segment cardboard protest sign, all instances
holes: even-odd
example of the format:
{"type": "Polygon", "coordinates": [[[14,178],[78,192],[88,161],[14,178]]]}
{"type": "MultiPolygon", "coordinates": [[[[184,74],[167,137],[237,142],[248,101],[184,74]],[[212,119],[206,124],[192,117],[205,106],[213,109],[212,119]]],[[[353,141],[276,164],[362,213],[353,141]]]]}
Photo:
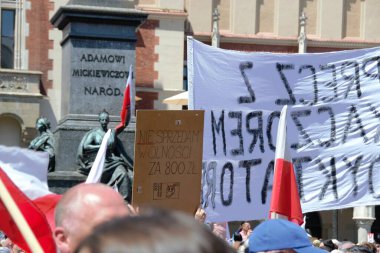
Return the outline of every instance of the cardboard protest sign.
{"type": "Polygon", "coordinates": [[[204,112],[199,110],[193,111],[165,111],[145,110],[143,111],[137,111],[136,126],[133,193],[132,203],[139,206],[146,204],[155,206],[184,211],[192,215],[200,204],[201,184],[204,112]]]}
{"type": "Polygon", "coordinates": [[[271,196],[278,123],[281,109],[284,105],[288,105],[287,134],[303,212],[308,212],[352,207],[362,205],[380,205],[380,181],[375,179],[380,176],[380,99],[380,47],[324,53],[288,54],[241,52],[211,47],[189,37],[187,58],[189,93],[189,108],[205,110],[204,144],[203,149],[203,203],[209,221],[221,221],[263,219],[267,218],[271,196]]]}

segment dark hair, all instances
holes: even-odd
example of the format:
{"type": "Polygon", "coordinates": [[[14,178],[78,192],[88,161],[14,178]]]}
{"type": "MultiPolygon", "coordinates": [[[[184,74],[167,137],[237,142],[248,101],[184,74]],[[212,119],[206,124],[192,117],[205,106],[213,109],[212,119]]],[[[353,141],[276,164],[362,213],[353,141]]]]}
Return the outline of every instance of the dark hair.
{"type": "Polygon", "coordinates": [[[359,245],[367,248],[373,253],[377,253],[377,249],[375,244],[374,243],[364,242],[359,245]]]}
{"type": "Polygon", "coordinates": [[[214,252],[229,253],[235,252],[226,242],[216,236],[205,226],[195,221],[194,218],[178,212],[172,212],[159,209],[150,209],[138,216],[117,218],[102,224],[95,228],[92,234],[85,239],[74,252],[78,253],[85,249],[92,253],[106,253],[111,252],[116,253],[120,252],[125,253],[210,253],[214,252]]]}
{"type": "Polygon", "coordinates": [[[241,226],[246,223],[250,224],[249,223],[248,221],[242,221],[240,225],[241,226]]]}
{"type": "Polygon", "coordinates": [[[373,253],[371,252],[373,251],[368,248],[369,247],[356,245],[352,247],[347,249],[346,252],[364,253],[373,253]]]}

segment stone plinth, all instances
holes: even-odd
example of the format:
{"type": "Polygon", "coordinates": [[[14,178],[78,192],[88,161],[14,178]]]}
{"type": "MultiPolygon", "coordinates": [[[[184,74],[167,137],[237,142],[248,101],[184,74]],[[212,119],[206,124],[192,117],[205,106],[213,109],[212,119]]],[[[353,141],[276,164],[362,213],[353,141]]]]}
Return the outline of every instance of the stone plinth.
{"type": "MultiPolygon", "coordinates": [[[[76,174],[77,167],[76,156],[79,143],[86,132],[99,126],[98,113],[105,108],[110,114],[110,122],[109,127],[113,128],[120,120],[119,116],[122,104],[124,91],[129,72],[129,65],[135,66],[135,44],[137,39],[136,34],[137,27],[146,19],[147,14],[137,10],[126,8],[122,1],[113,3],[110,8],[107,1],[97,1],[95,6],[91,5],[92,1],[82,1],[70,1],[67,5],[60,8],[51,19],[52,24],[63,32],[62,47],[62,90],[61,105],[63,118],[59,122],[55,132],[56,146],[56,171],[49,176],[51,187],[54,181],[58,184],[60,178],[65,181],[70,181],[71,173],[73,182],[67,182],[68,186],[83,179],[76,174]]],[[[134,134],[135,124],[133,120],[123,133],[119,135],[129,156],[133,159],[134,134]]],[[[62,186],[57,185],[57,190],[62,186]]]]}

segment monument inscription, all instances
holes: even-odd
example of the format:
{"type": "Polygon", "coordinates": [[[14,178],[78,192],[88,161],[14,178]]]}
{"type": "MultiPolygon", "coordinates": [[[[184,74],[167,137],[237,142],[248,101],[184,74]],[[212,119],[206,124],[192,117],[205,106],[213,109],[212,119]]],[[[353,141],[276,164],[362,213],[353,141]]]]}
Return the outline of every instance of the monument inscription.
{"type": "Polygon", "coordinates": [[[124,89],[129,73],[129,66],[134,63],[134,49],[132,44],[128,42],[88,41],[73,41],[71,50],[75,52],[71,60],[70,76],[71,84],[71,100],[76,102],[70,105],[70,113],[81,114],[93,114],[99,111],[103,108],[107,108],[111,115],[118,115],[120,111],[124,89]]]}

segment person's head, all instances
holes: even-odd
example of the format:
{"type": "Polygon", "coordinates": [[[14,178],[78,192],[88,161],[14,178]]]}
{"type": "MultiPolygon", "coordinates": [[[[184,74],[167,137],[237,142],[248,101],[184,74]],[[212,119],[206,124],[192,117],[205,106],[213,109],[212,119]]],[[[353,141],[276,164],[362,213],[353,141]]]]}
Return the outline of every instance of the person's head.
{"type": "Polygon", "coordinates": [[[241,223],[241,230],[246,232],[250,230],[251,228],[250,223],[247,221],[245,221],[241,223]]]}
{"type": "Polygon", "coordinates": [[[21,249],[18,245],[14,244],[12,248],[12,253],[25,253],[25,251],[21,249]]]}
{"type": "Polygon", "coordinates": [[[356,245],[353,242],[349,241],[341,241],[338,246],[338,250],[342,251],[346,251],[347,249],[352,247],[356,245]]]}
{"type": "Polygon", "coordinates": [[[366,246],[358,245],[354,245],[353,247],[346,249],[345,253],[346,252],[351,253],[372,253],[373,251],[367,247],[366,246]]]}
{"type": "Polygon", "coordinates": [[[321,243],[322,242],[318,239],[314,239],[312,242],[313,246],[315,247],[319,247],[321,243]]]}
{"type": "Polygon", "coordinates": [[[12,248],[14,244],[12,240],[9,238],[9,237],[5,239],[4,247],[8,247],[10,250],[12,248]]]}
{"type": "Polygon", "coordinates": [[[313,246],[309,240],[307,234],[304,229],[294,223],[286,220],[280,219],[274,219],[265,221],[257,226],[253,231],[249,238],[249,253],[258,252],[267,252],[280,251],[303,253],[319,253],[326,252],[313,246]]]}
{"type": "Polygon", "coordinates": [[[47,130],[48,129],[50,129],[50,122],[47,118],[43,117],[41,117],[36,120],[36,128],[39,132],[43,132],[47,130]]]}
{"type": "Polygon", "coordinates": [[[118,218],[98,226],[94,229],[93,233],[82,242],[75,252],[80,253],[101,253],[112,252],[135,253],[213,253],[211,252],[225,253],[234,252],[232,248],[224,241],[213,234],[208,228],[191,217],[179,212],[153,209],[149,209],[138,216],[118,218]]]}
{"type": "Polygon", "coordinates": [[[321,248],[327,251],[331,252],[333,250],[338,248],[331,239],[326,239],[328,240],[323,240],[320,245],[320,249],[321,248]]]}
{"type": "Polygon", "coordinates": [[[98,116],[101,127],[105,130],[107,129],[109,121],[109,114],[106,110],[102,110],[99,114],[98,116]]]}
{"type": "Polygon", "coordinates": [[[103,184],[80,184],[68,190],[62,197],[55,210],[55,223],[56,227],[53,232],[57,247],[61,253],[68,253],[73,252],[81,240],[88,235],[95,226],[101,223],[116,217],[124,216],[129,214],[129,210],[120,194],[110,187],[103,184]]]}
{"type": "Polygon", "coordinates": [[[362,246],[366,247],[373,253],[377,253],[377,248],[375,244],[373,243],[368,242],[364,242],[359,245],[362,246]]]}

